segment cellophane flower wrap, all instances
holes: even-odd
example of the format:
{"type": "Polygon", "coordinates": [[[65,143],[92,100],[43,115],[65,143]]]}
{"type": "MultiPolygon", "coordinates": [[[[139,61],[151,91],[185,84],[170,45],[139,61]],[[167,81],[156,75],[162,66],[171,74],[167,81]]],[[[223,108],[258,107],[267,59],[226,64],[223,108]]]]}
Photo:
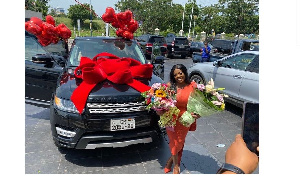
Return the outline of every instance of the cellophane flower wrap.
{"type": "Polygon", "coordinates": [[[191,93],[188,100],[187,109],[179,119],[179,120],[184,126],[189,127],[195,120],[196,119],[191,116],[191,113],[195,113],[200,115],[201,116],[208,116],[216,113],[225,109],[224,97],[227,97],[227,95],[217,92],[223,90],[226,88],[221,88],[215,89],[214,86],[214,82],[212,78],[208,83],[207,85],[199,84],[197,84],[197,86],[191,93]]]}
{"type": "Polygon", "coordinates": [[[145,99],[145,101],[147,105],[146,109],[148,110],[152,109],[156,111],[165,112],[160,116],[160,120],[158,122],[161,127],[174,127],[176,123],[177,118],[180,111],[175,105],[176,103],[176,92],[165,84],[158,83],[154,83],[151,87],[151,89],[145,92],[141,93],[141,94],[145,99]]]}

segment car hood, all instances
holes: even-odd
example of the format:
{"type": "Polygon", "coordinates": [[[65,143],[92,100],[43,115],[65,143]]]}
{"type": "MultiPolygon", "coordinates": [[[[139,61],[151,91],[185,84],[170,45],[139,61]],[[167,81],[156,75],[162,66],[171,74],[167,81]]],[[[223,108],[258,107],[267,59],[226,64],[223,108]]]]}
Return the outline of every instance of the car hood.
{"type": "MultiPolygon", "coordinates": [[[[99,102],[99,101],[103,102],[104,101],[99,98],[104,97],[117,97],[121,98],[123,96],[140,96],[141,94],[140,92],[129,86],[125,84],[115,84],[107,80],[106,80],[102,82],[97,84],[92,90],[89,95],[87,102],[99,102]]],[[[66,72],[64,73],[63,73],[58,81],[58,85],[55,92],[57,97],[65,99],[70,100],[72,94],[75,89],[79,86],[82,81],[82,79],[78,79],[74,77],[75,76],[66,72]]],[[[149,79],[136,79],[138,80],[146,85],[150,86],[154,83],[161,83],[164,81],[163,80],[155,75],[151,75],[153,76],[149,79]]]]}

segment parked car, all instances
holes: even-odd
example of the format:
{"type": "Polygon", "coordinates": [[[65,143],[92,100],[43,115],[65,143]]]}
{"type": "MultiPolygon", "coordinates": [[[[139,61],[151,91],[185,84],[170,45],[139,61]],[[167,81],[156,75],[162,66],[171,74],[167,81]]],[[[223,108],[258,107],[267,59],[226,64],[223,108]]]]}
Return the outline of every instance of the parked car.
{"type": "Polygon", "coordinates": [[[213,62],[198,63],[194,65],[188,69],[189,77],[190,79],[200,83],[206,84],[212,78],[214,82],[216,88],[225,88],[224,93],[230,96],[224,101],[230,102],[236,105],[242,107],[243,102],[259,102],[259,51],[246,51],[244,52],[236,53],[213,62]]]}
{"type": "Polygon", "coordinates": [[[167,53],[167,45],[164,37],[162,36],[146,34],[145,34],[136,38],[137,41],[144,53],[146,57],[146,59],[150,60],[151,58],[152,53],[153,49],[152,48],[154,43],[156,43],[156,45],[160,46],[161,53],[164,57],[167,53]]]}
{"type": "MultiPolygon", "coordinates": [[[[204,46],[204,44],[201,40],[200,42],[191,42],[190,48],[190,52],[189,56],[191,56],[194,63],[203,62],[202,57],[202,50],[204,46]]],[[[212,50],[213,46],[212,45],[208,43],[208,45],[212,50]]],[[[212,58],[208,61],[210,62],[215,60],[215,58],[212,58]]]]}
{"type": "Polygon", "coordinates": [[[191,55],[195,52],[199,52],[198,53],[202,52],[202,48],[204,47],[204,43],[200,41],[201,42],[194,42],[194,41],[190,43],[190,47],[189,56],[193,56],[191,55]]]}
{"type": "Polygon", "coordinates": [[[253,39],[238,39],[240,40],[235,40],[232,46],[232,54],[235,53],[241,52],[244,51],[259,51],[259,40],[253,39]]]}
{"type": "Polygon", "coordinates": [[[49,106],[51,97],[56,87],[57,78],[61,73],[66,62],[65,58],[61,56],[52,54],[43,47],[37,40],[35,36],[25,31],[25,102],[27,103],[36,104],[42,106],[49,106]]]}
{"type": "Polygon", "coordinates": [[[177,37],[173,35],[166,37],[167,47],[168,54],[167,57],[172,58],[175,56],[173,55],[181,55],[181,58],[186,58],[188,55],[190,51],[190,47],[189,40],[185,37],[177,37]]]}

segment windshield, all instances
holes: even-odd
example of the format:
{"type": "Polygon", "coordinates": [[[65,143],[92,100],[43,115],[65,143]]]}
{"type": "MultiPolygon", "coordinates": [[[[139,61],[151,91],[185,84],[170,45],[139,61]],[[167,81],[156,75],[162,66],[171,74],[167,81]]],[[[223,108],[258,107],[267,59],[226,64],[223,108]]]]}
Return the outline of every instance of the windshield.
{"type": "Polygon", "coordinates": [[[117,56],[121,58],[123,57],[127,57],[132,58],[139,61],[143,64],[145,64],[146,60],[141,50],[137,44],[131,41],[126,41],[122,39],[104,39],[98,38],[100,39],[86,40],[81,40],[79,39],[75,41],[74,45],[71,50],[70,55],[69,61],[72,66],[78,66],[80,62],[81,57],[83,56],[87,57],[91,59],[96,55],[103,52],[107,52],[117,56]]]}
{"type": "Polygon", "coordinates": [[[31,61],[33,56],[37,55],[38,54],[47,54],[47,51],[43,49],[43,48],[35,39],[31,37],[25,36],[25,60],[29,60],[31,61]]]}
{"type": "Polygon", "coordinates": [[[189,41],[185,38],[175,38],[175,44],[181,45],[179,44],[188,45],[189,43],[189,41]]]}

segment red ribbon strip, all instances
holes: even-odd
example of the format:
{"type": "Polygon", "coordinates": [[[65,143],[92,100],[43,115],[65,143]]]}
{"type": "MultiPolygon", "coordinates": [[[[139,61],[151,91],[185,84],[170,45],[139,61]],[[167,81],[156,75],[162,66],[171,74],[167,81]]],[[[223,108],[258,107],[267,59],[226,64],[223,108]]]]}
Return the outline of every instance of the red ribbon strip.
{"type": "Polygon", "coordinates": [[[72,94],[71,99],[75,106],[79,112],[81,114],[85,106],[88,96],[91,91],[98,83],[102,82],[106,79],[116,84],[126,84],[130,86],[140,92],[148,91],[151,87],[133,78],[151,78],[152,76],[153,66],[150,64],[142,64],[138,61],[131,58],[120,58],[116,56],[109,53],[104,52],[96,55],[92,60],[87,57],[81,57],[80,65],[74,70],[75,77],[80,78],[84,81],[76,88],[72,94]],[[81,74],[78,74],[78,70],[81,70],[81,74]]]}

